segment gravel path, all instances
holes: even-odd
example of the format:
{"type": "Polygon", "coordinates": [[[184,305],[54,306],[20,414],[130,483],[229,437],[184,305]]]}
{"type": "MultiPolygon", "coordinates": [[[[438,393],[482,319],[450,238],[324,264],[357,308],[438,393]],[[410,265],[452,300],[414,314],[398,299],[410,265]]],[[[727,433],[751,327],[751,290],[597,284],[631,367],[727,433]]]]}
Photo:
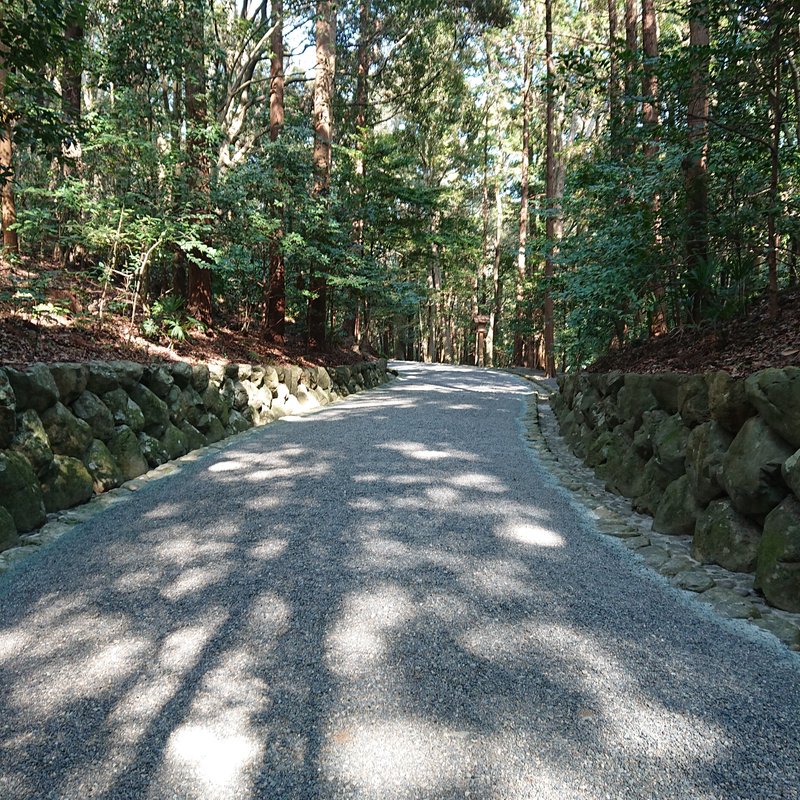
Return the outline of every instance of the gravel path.
{"type": "Polygon", "coordinates": [[[800,660],[743,624],[725,623],[636,564],[625,551],[604,539],[528,450],[520,421],[530,388],[517,376],[466,369],[405,364],[397,381],[310,416],[271,425],[135,493],[0,578],[0,799],[55,798],[264,798],[671,798],[800,798],[800,660]]]}

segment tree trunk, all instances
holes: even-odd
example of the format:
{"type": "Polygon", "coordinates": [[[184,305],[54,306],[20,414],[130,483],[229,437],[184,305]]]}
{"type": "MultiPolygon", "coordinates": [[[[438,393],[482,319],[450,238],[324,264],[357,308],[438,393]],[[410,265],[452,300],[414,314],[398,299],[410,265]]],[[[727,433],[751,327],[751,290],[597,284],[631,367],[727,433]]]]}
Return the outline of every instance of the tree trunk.
{"type": "Polygon", "coordinates": [[[554,340],[554,307],[551,289],[549,284],[554,275],[554,258],[556,251],[556,242],[561,232],[561,223],[558,196],[558,181],[556,159],[555,102],[555,67],[553,54],[552,0],[545,0],[546,77],[546,199],[547,213],[546,233],[548,242],[545,264],[544,325],[545,372],[548,377],[555,377],[554,340]]]}
{"type": "Polygon", "coordinates": [[[703,305],[709,288],[705,283],[706,272],[704,268],[708,261],[708,200],[707,167],[708,150],[707,121],[709,109],[707,80],[708,76],[708,54],[709,36],[707,24],[705,0],[691,0],[690,21],[690,51],[693,63],[691,88],[688,106],[688,153],[683,162],[684,182],[686,194],[686,247],[688,279],[694,290],[692,299],[691,318],[694,323],[698,323],[702,315],[703,305]]]}
{"type": "Polygon", "coordinates": [[[368,79],[371,62],[372,43],[371,0],[361,0],[359,11],[359,35],[357,59],[357,71],[354,103],[356,111],[355,120],[356,137],[354,169],[355,173],[358,214],[353,226],[354,240],[361,254],[363,254],[365,187],[365,172],[363,150],[367,124],[368,92],[368,79]]]}
{"type": "MultiPolygon", "coordinates": [[[[355,115],[355,142],[354,169],[355,175],[354,196],[356,211],[356,216],[353,222],[352,237],[358,254],[363,257],[365,250],[365,230],[366,182],[364,155],[364,146],[367,133],[368,81],[371,64],[373,24],[371,14],[371,0],[361,0],[359,8],[359,35],[357,55],[357,71],[354,97],[355,115]]],[[[361,330],[357,331],[359,310],[361,299],[358,291],[351,289],[351,299],[355,306],[352,325],[352,334],[358,346],[362,343],[361,330]]]]}
{"type": "MultiPolygon", "coordinates": [[[[644,63],[642,86],[643,101],[642,108],[642,119],[645,137],[644,155],[647,161],[656,161],[659,151],[657,130],[659,123],[658,98],[658,81],[656,65],[659,56],[657,22],[654,0],[642,0],[642,44],[644,63]]],[[[653,292],[656,299],[656,309],[650,325],[651,335],[665,333],[667,329],[667,318],[665,300],[664,276],[657,271],[653,283],[653,292]]],[[[660,215],[660,193],[655,193],[651,199],[654,244],[656,251],[660,251],[662,241],[660,215]]]]}
{"type": "MultiPolygon", "coordinates": [[[[195,224],[198,225],[201,240],[205,239],[210,215],[210,161],[207,142],[208,120],[204,48],[204,0],[187,0],[185,7],[187,44],[186,53],[185,96],[187,123],[187,175],[195,224]]],[[[206,255],[198,248],[189,254],[187,274],[187,311],[205,325],[212,325],[212,273],[206,255]]]]}
{"type": "MultiPolygon", "coordinates": [[[[82,112],[82,56],[86,7],[83,0],[78,0],[70,5],[65,32],[66,49],[60,78],[62,112],[68,127],[67,137],[62,141],[61,175],[65,180],[73,176],[80,177],[82,170],[82,149],[79,136],[82,112]]],[[[61,257],[65,266],[70,269],[80,269],[86,251],[80,243],[66,245],[61,251],[61,257]]],[[[76,218],[76,212],[70,209],[62,215],[61,224],[63,226],[76,218]]]]}
{"type": "MultiPolygon", "coordinates": [[[[279,207],[273,206],[273,213],[277,213],[280,219],[279,227],[270,243],[269,281],[267,311],[267,322],[268,336],[275,342],[280,344],[284,343],[286,294],[285,285],[285,263],[282,248],[284,213],[282,202],[279,207]]],[[[284,125],[284,83],[283,0],[272,0],[272,19],[270,79],[270,142],[276,142],[284,125]]]]}
{"type": "MultiPolygon", "coordinates": [[[[323,201],[329,193],[332,161],[332,129],[333,123],[332,108],[335,68],[336,6],[331,0],[318,0],[316,8],[316,73],[314,87],[313,119],[314,137],[313,160],[314,178],[313,195],[323,201]]],[[[312,268],[309,287],[312,294],[308,309],[308,323],[309,345],[319,348],[325,347],[326,285],[324,276],[312,268]]]]}
{"type": "Polygon", "coordinates": [[[12,228],[16,223],[16,210],[13,186],[14,173],[13,154],[13,117],[12,112],[5,99],[5,91],[7,71],[4,55],[8,50],[7,46],[0,40],[0,196],[0,204],[2,213],[3,255],[17,254],[19,250],[18,234],[12,228]]]}
{"type": "Polygon", "coordinates": [[[636,57],[638,53],[638,13],[637,0],[625,0],[625,30],[626,52],[627,57],[626,64],[625,84],[626,106],[625,116],[626,128],[630,127],[633,123],[635,106],[634,99],[637,95],[636,57]]]}
{"type": "Polygon", "coordinates": [[[516,316],[517,328],[515,332],[513,361],[516,366],[523,366],[524,352],[524,338],[522,327],[525,320],[524,295],[524,286],[526,278],[526,255],[528,228],[529,162],[529,122],[531,106],[531,60],[530,44],[525,42],[523,60],[522,127],[521,164],[520,170],[521,190],[521,198],[519,220],[519,232],[517,258],[516,289],[516,316]]]}
{"type": "MultiPolygon", "coordinates": [[[[481,208],[482,220],[482,241],[481,260],[476,266],[473,281],[472,312],[473,321],[480,314],[481,294],[485,302],[485,285],[483,281],[489,271],[487,267],[489,260],[489,216],[488,155],[489,100],[487,100],[484,116],[484,131],[482,169],[482,204],[481,208]]],[[[473,364],[485,367],[485,335],[480,335],[476,327],[473,339],[475,348],[473,364]]]]}
{"type": "Polygon", "coordinates": [[[492,304],[490,312],[485,342],[486,358],[486,364],[493,367],[497,365],[495,355],[495,341],[500,312],[500,283],[499,279],[501,256],[503,217],[502,199],[500,179],[498,174],[495,181],[495,215],[496,223],[495,228],[494,253],[492,273],[492,304]]]}
{"type": "Polygon", "coordinates": [[[608,39],[609,51],[609,80],[608,91],[609,113],[609,124],[612,136],[612,141],[617,142],[620,125],[620,99],[619,94],[620,88],[618,71],[617,46],[617,31],[618,25],[617,0],[607,0],[609,35],[608,39]]]}
{"type": "Polygon", "coordinates": [[[768,216],[768,246],[767,253],[768,275],[768,300],[769,318],[773,320],[779,316],[777,274],[780,237],[777,224],[780,181],[780,144],[783,113],[781,89],[782,73],[782,56],[776,53],[773,58],[770,94],[771,122],[769,203],[768,216]]]}

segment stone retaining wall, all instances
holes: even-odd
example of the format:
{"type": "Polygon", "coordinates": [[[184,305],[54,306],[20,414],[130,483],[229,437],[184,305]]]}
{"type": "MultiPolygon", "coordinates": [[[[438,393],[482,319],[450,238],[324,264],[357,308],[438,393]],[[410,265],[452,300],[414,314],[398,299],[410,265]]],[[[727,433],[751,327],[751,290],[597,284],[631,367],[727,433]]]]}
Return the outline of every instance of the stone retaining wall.
{"type": "Polygon", "coordinates": [[[265,424],[286,415],[325,405],[347,395],[383,383],[388,379],[386,360],[334,368],[237,364],[220,365],[156,364],[146,367],[129,361],[37,364],[24,371],[6,367],[0,370],[0,552],[18,544],[18,535],[42,526],[48,514],[86,502],[95,494],[105,492],[166,462],[254,426],[265,424]]]}
{"type": "Polygon", "coordinates": [[[606,489],[633,499],[634,509],[653,515],[653,529],[666,534],[692,535],[692,556],[704,563],[715,563],[732,571],[755,572],[755,584],[770,604],[788,611],[800,611],[800,368],[767,369],[741,380],[720,371],[703,375],[662,374],[582,373],[559,379],[560,392],[552,398],[561,431],[575,452],[606,482],[606,489]]]}

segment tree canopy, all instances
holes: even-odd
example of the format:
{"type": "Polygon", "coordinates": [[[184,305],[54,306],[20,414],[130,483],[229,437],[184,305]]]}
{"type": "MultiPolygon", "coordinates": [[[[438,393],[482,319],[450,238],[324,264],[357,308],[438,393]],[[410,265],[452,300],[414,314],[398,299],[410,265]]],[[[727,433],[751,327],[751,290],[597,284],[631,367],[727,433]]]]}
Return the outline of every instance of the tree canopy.
{"type": "Polygon", "coordinates": [[[149,337],[182,337],[225,320],[270,340],[305,340],[315,347],[360,346],[388,356],[452,362],[568,368],[583,366],[611,348],[673,330],[734,318],[766,294],[776,316],[780,289],[797,283],[800,248],[800,7],[792,0],[541,0],[351,0],[338,4],[323,0],[9,0],[0,12],[0,168],[4,262],[53,261],[76,276],[120,288],[121,314],[149,337]]]}

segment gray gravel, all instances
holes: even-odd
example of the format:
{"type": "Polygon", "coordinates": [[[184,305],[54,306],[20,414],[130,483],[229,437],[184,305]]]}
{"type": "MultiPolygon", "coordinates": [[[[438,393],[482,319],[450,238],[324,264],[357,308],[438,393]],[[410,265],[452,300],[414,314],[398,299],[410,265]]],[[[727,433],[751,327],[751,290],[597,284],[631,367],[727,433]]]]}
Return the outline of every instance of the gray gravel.
{"type": "Polygon", "coordinates": [[[597,533],[588,518],[554,482],[524,442],[520,421],[530,387],[510,374],[405,364],[394,383],[303,418],[271,425],[146,486],[0,577],[0,798],[413,798],[789,798],[800,797],[800,671],[797,657],[686,599],[597,533]]]}

